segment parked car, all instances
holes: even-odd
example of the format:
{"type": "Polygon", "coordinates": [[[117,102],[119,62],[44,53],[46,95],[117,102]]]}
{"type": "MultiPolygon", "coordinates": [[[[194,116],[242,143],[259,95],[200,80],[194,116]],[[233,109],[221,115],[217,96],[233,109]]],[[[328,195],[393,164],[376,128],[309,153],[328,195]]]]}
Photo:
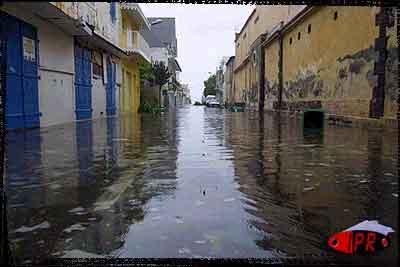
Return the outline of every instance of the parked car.
{"type": "Polygon", "coordinates": [[[214,95],[207,95],[205,98],[205,104],[207,104],[210,100],[215,99],[216,99],[216,96],[214,95]]]}
{"type": "Polygon", "coordinates": [[[218,100],[217,99],[213,99],[209,101],[207,105],[209,107],[220,107],[220,104],[218,100]]]}
{"type": "Polygon", "coordinates": [[[220,105],[220,104],[215,95],[208,95],[206,98],[206,106],[209,107],[219,107],[220,105]]]}

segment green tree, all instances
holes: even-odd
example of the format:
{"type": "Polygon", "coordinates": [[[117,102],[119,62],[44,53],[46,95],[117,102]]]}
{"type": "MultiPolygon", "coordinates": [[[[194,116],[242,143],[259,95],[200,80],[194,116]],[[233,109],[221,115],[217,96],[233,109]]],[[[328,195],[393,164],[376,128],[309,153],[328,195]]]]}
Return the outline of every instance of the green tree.
{"type": "Polygon", "coordinates": [[[147,81],[151,83],[155,82],[154,81],[154,76],[153,69],[151,64],[147,62],[146,62],[139,64],[140,80],[143,81],[147,81]]]}
{"type": "Polygon", "coordinates": [[[216,95],[216,76],[217,75],[213,74],[205,81],[204,82],[204,87],[203,94],[204,96],[211,95],[216,95]]]}
{"type": "Polygon", "coordinates": [[[161,89],[164,84],[166,84],[171,76],[171,75],[168,70],[168,68],[162,61],[160,62],[155,62],[152,67],[152,71],[154,76],[154,81],[159,87],[159,103],[161,106],[161,89]]]}

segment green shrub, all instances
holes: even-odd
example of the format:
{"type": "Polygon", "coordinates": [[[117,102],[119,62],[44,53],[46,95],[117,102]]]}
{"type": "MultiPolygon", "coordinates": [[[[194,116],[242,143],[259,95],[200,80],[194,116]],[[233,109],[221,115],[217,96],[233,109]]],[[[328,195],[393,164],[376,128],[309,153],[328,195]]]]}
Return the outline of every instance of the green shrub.
{"type": "Polygon", "coordinates": [[[142,113],[148,113],[157,114],[161,113],[162,109],[156,103],[152,104],[146,102],[142,104],[140,104],[139,108],[139,112],[142,113]]]}

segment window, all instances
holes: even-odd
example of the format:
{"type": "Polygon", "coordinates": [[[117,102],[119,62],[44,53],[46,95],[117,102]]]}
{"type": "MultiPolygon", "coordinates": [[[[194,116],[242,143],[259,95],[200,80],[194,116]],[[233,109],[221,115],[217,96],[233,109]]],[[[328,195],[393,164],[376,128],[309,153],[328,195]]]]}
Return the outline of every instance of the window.
{"type": "Polygon", "coordinates": [[[334,13],[334,20],[337,20],[338,16],[338,12],[336,10],[334,13]]]}
{"type": "Polygon", "coordinates": [[[259,16],[257,16],[254,21],[254,25],[255,24],[258,22],[259,18],[259,16]]]}
{"type": "Polygon", "coordinates": [[[247,36],[247,33],[244,33],[243,37],[243,41],[247,36]]]}
{"type": "Polygon", "coordinates": [[[298,32],[298,40],[300,40],[301,34],[302,33],[298,32]]]}
{"type": "Polygon", "coordinates": [[[97,51],[93,51],[92,56],[92,61],[93,77],[96,79],[103,79],[103,60],[102,53],[101,53],[97,51]]]}
{"type": "Polygon", "coordinates": [[[129,29],[127,32],[127,47],[130,48],[134,48],[135,46],[136,34],[137,34],[136,31],[133,31],[129,29]]]}
{"type": "Polygon", "coordinates": [[[309,24],[308,27],[308,32],[310,35],[311,31],[311,24],[309,24]]]}
{"type": "Polygon", "coordinates": [[[110,5],[110,12],[111,20],[113,24],[116,22],[116,4],[115,2],[111,2],[110,5]]]}
{"type": "Polygon", "coordinates": [[[290,46],[291,45],[293,41],[292,38],[293,37],[290,37],[289,42],[290,46]]]}

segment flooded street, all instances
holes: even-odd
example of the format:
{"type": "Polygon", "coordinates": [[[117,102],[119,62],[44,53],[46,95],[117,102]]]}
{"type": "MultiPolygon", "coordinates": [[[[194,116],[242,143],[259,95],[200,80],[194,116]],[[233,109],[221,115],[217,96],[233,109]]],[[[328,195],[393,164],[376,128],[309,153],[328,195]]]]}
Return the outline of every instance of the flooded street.
{"type": "Polygon", "coordinates": [[[102,119],[34,130],[9,133],[7,137],[6,185],[8,194],[8,224],[12,253],[18,263],[36,262],[49,257],[212,257],[232,257],[237,258],[302,256],[312,254],[319,255],[329,253],[325,239],[330,235],[365,220],[376,220],[395,229],[391,246],[375,256],[388,260],[396,266],[398,250],[398,172],[397,132],[325,125],[323,133],[303,132],[300,118],[266,114],[262,123],[255,113],[233,113],[222,110],[200,106],[186,106],[158,116],[148,114],[102,119]]]}

